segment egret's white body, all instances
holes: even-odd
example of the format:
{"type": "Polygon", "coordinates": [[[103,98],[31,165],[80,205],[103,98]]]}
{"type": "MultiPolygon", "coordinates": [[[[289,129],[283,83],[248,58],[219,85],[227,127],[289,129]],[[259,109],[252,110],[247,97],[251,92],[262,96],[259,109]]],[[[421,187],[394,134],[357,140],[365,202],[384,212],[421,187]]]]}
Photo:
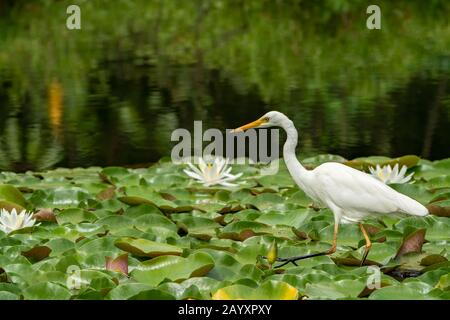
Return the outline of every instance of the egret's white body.
{"type": "MultiPolygon", "coordinates": [[[[335,220],[335,236],[332,249],[327,253],[333,253],[336,248],[336,236],[339,223],[357,223],[370,216],[374,217],[389,214],[404,214],[418,216],[424,216],[428,214],[428,210],[420,203],[396,191],[379,180],[370,175],[340,163],[332,162],[325,163],[312,170],[308,170],[297,160],[295,151],[298,140],[298,134],[292,121],[281,112],[271,111],[259,119],[235,130],[245,130],[250,128],[279,126],[287,132],[287,139],[283,148],[283,157],[290,174],[298,186],[314,201],[329,208],[333,212],[335,220]]],[[[371,244],[362,225],[360,225],[367,242],[367,247],[370,248],[371,244]]]]}
{"type": "Polygon", "coordinates": [[[302,183],[300,178],[296,175],[293,166],[288,166],[290,172],[296,182],[299,186],[303,185],[303,189],[308,196],[331,209],[338,220],[344,223],[358,222],[371,215],[397,213],[407,214],[419,216],[423,216],[428,214],[428,210],[418,202],[394,190],[379,180],[365,173],[342,164],[330,162],[321,165],[311,171],[307,171],[305,182],[302,183]],[[308,184],[307,180],[311,180],[315,182],[308,184]]]}
{"type": "Polygon", "coordinates": [[[422,204],[396,191],[379,180],[370,175],[340,163],[332,162],[325,163],[312,170],[306,170],[297,159],[295,151],[298,138],[293,122],[282,113],[272,111],[264,116],[275,120],[277,124],[287,132],[287,139],[283,149],[283,157],[290,174],[299,187],[312,199],[330,208],[334,214],[337,221],[348,222],[358,222],[370,215],[396,213],[401,213],[420,216],[428,215],[428,211],[422,204]]]}

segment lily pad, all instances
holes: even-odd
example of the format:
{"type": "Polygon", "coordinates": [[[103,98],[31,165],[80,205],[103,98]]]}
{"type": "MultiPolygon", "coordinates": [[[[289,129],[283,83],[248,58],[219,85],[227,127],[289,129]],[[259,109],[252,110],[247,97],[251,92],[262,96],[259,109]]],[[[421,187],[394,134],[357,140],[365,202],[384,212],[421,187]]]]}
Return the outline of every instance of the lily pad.
{"type": "Polygon", "coordinates": [[[169,244],[161,243],[156,242],[145,239],[121,238],[114,242],[115,246],[123,250],[138,256],[147,257],[156,257],[164,255],[181,255],[183,251],[181,248],[169,244]]]}
{"type": "Polygon", "coordinates": [[[56,219],[58,223],[59,224],[63,224],[67,223],[76,224],[83,222],[91,222],[96,220],[97,218],[93,213],[77,208],[69,208],[62,211],[58,214],[56,215],[56,219]]]}
{"type": "Polygon", "coordinates": [[[243,241],[248,238],[258,235],[266,234],[270,233],[270,227],[264,224],[250,221],[237,221],[239,222],[234,222],[224,227],[220,233],[219,238],[236,240],[243,241]]]}
{"type": "Polygon", "coordinates": [[[254,288],[237,284],[222,288],[216,291],[212,296],[213,300],[299,300],[299,293],[296,288],[284,282],[271,280],[263,283],[258,288],[254,288]]]}
{"type": "Polygon", "coordinates": [[[15,186],[6,184],[0,184],[0,205],[1,207],[9,210],[8,206],[17,206],[17,208],[27,208],[28,204],[22,194],[15,186]]]}
{"type": "Polygon", "coordinates": [[[23,291],[23,295],[26,300],[61,300],[70,299],[71,295],[68,289],[64,288],[62,285],[55,283],[49,282],[41,283],[34,284],[28,287],[23,291]]]}
{"type": "Polygon", "coordinates": [[[396,257],[399,257],[408,253],[413,252],[421,252],[423,243],[425,239],[425,237],[426,229],[419,229],[409,234],[405,237],[403,242],[397,253],[396,257]]]}
{"type": "Polygon", "coordinates": [[[142,263],[142,264],[132,271],[131,277],[140,282],[150,285],[156,285],[165,279],[169,279],[172,281],[178,282],[193,277],[202,276],[208,273],[214,266],[214,260],[206,253],[199,252],[192,254],[186,258],[174,256],[161,256],[142,263]]]}

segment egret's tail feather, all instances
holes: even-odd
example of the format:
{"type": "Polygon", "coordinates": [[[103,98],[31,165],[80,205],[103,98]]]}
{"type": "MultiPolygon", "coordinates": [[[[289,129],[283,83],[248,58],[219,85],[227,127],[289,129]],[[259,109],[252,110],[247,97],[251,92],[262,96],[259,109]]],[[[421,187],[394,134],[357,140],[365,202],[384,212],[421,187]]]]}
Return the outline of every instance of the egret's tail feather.
{"type": "Polygon", "coordinates": [[[429,212],[427,208],[417,201],[408,197],[403,195],[399,201],[400,201],[399,206],[399,211],[406,214],[417,216],[425,216],[429,214],[429,212]]]}

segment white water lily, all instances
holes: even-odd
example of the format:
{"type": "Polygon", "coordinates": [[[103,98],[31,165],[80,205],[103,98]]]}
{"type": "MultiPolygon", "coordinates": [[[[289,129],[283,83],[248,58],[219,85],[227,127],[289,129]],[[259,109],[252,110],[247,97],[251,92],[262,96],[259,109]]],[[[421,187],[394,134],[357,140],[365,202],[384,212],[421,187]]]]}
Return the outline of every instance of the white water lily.
{"type": "Polygon", "coordinates": [[[407,166],[403,165],[399,172],[399,165],[395,164],[393,168],[389,165],[383,166],[382,168],[378,165],[376,165],[376,168],[370,167],[369,168],[371,175],[375,177],[386,184],[394,184],[392,183],[402,184],[410,181],[414,173],[412,173],[405,177],[406,169],[407,171],[407,166]]]}
{"type": "Polygon", "coordinates": [[[32,227],[35,224],[36,220],[32,218],[32,213],[28,213],[24,210],[19,213],[14,209],[10,212],[4,209],[1,209],[0,214],[0,230],[6,233],[9,233],[16,230],[28,227],[32,227]]]}
{"type": "Polygon", "coordinates": [[[229,182],[235,180],[243,174],[241,173],[234,175],[230,173],[232,168],[228,164],[228,160],[221,157],[216,157],[211,161],[205,162],[204,158],[198,158],[198,167],[189,162],[187,164],[191,170],[184,169],[185,173],[192,178],[202,183],[207,187],[218,184],[229,187],[233,187],[237,185],[229,182]]]}

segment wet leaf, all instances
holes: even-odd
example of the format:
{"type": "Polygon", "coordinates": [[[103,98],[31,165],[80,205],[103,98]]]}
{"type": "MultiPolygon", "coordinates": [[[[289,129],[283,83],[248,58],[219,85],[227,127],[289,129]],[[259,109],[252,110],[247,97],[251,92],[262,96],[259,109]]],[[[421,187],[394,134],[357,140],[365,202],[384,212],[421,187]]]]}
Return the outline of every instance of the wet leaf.
{"type": "Polygon", "coordinates": [[[44,246],[36,246],[26,251],[22,251],[22,255],[31,260],[38,261],[42,260],[46,258],[50,255],[51,251],[50,247],[44,246]]]}
{"type": "Polygon", "coordinates": [[[243,241],[251,237],[258,235],[268,234],[270,232],[270,228],[267,225],[260,223],[248,221],[238,221],[230,224],[224,227],[219,235],[219,238],[236,240],[239,241],[243,241]]]}
{"type": "Polygon", "coordinates": [[[132,271],[131,275],[136,281],[150,285],[156,285],[160,283],[165,279],[169,279],[176,282],[184,280],[189,278],[202,276],[209,272],[214,266],[214,261],[208,254],[199,252],[191,255],[185,258],[174,256],[161,256],[147,261],[140,264],[137,268],[132,271]]]}
{"type": "Polygon", "coordinates": [[[214,221],[210,219],[199,217],[186,216],[178,220],[177,224],[178,224],[180,228],[184,230],[187,234],[195,238],[208,241],[209,240],[216,235],[216,230],[221,226],[214,221]]]}
{"type": "Polygon", "coordinates": [[[49,282],[43,282],[37,283],[32,285],[28,287],[23,291],[23,295],[26,300],[62,300],[69,299],[71,296],[70,292],[60,284],[49,282]]]}
{"type": "MultiPolygon", "coordinates": [[[[173,164],[170,159],[145,168],[134,169],[117,167],[64,169],[20,174],[9,172],[0,172],[0,181],[24,192],[28,210],[38,208],[34,216],[41,224],[6,234],[0,231],[0,299],[211,299],[215,293],[229,294],[228,298],[281,299],[279,285],[266,283],[271,281],[288,284],[302,299],[398,299],[422,297],[426,299],[448,299],[448,279],[444,276],[450,273],[448,242],[450,222],[445,213],[450,197],[450,188],[447,184],[450,171],[449,160],[435,161],[420,160],[410,171],[414,171],[414,184],[392,185],[401,192],[426,204],[432,214],[425,217],[378,216],[363,222],[374,243],[364,266],[359,267],[364,250],[364,240],[357,225],[342,225],[339,232],[337,252],[330,256],[321,256],[298,261],[298,266],[290,264],[278,269],[270,269],[261,256],[272,256],[275,242],[279,258],[328,251],[332,240],[334,219],[331,211],[314,204],[306,194],[296,186],[282,160],[277,175],[263,176],[259,166],[245,165],[234,170],[244,172],[246,182],[233,189],[193,187],[181,167],[173,164]],[[367,289],[369,265],[379,265],[381,273],[381,289],[367,289]],[[80,289],[73,290],[67,280],[68,274],[74,274],[81,283],[80,289]],[[426,241],[413,234],[419,230],[426,230],[426,241]]],[[[309,159],[304,165],[311,169],[324,161],[346,161],[331,154],[309,159]]],[[[352,160],[363,165],[387,163],[398,160],[378,156],[352,160]]],[[[23,209],[9,195],[5,201],[0,195],[0,205],[23,209]]],[[[402,159],[413,164],[415,159],[402,159]]]]}
{"type": "Polygon", "coordinates": [[[437,288],[448,291],[449,289],[450,291],[450,274],[446,274],[441,276],[438,283],[437,282],[436,288],[437,288]]]}
{"type": "Polygon", "coordinates": [[[254,288],[238,284],[222,288],[216,291],[212,296],[212,300],[295,300],[299,299],[299,293],[297,289],[290,285],[284,282],[276,281],[270,280],[272,281],[267,281],[257,288],[254,288]]]}
{"type": "Polygon", "coordinates": [[[126,300],[131,298],[132,297],[137,295],[138,293],[152,289],[152,286],[146,284],[138,283],[123,283],[114,288],[107,294],[106,299],[117,300],[126,300]]]}
{"type": "Polygon", "coordinates": [[[105,261],[105,266],[106,270],[109,270],[124,273],[122,274],[128,275],[128,254],[123,254],[113,259],[110,257],[105,257],[106,263],[105,261]]]}
{"type": "Polygon", "coordinates": [[[116,188],[113,186],[102,191],[98,194],[97,195],[97,199],[102,200],[109,200],[114,198],[115,196],[115,192],[116,188]]]}
{"type": "Polygon", "coordinates": [[[444,257],[444,256],[436,254],[431,254],[433,255],[429,255],[421,259],[420,264],[420,265],[425,266],[429,266],[440,263],[446,262],[449,260],[444,257]]]}
{"type": "Polygon", "coordinates": [[[408,253],[413,252],[421,252],[423,243],[424,243],[425,237],[426,229],[421,229],[414,231],[405,237],[402,244],[397,253],[396,257],[400,257],[408,253]]]}
{"type": "Polygon", "coordinates": [[[161,243],[156,242],[145,239],[121,238],[114,242],[115,246],[123,250],[131,253],[138,256],[149,257],[156,257],[164,255],[181,255],[183,251],[181,248],[169,244],[161,243]]]}
{"type": "Polygon", "coordinates": [[[59,224],[63,224],[67,223],[76,224],[83,222],[90,222],[96,220],[97,218],[94,214],[85,210],[77,208],[69,208],[64,210],[57,214],[56,219],[58,223],[59,224]]]}
{"type": "Polygon", "coordinates": [[[333,281],[322,282],[316,283],[308,283],[305,288],[304,293],[308,298],[313,299],[333,299],[356,298],[362,291],[365,288],[366,284],[364,281],[360,280],[344,279],[345,280],[333,281]]]}
{"type": "Polygon", "coordinates": [[[25,210],[25,208],[19,205],[12,202],[6,201],[1,201],[0,199],[0,209],[4,209],[10,212],[14,209],[16,209],[17,212],[21,212],[21,211],[25,210]]]}
{"type": "Polygon", "coordinates": [[[9,204],[10,205],[16,205],[22,208],[28,208],[28,204],[22,194],[17,188],[12,185],[6,184],[0,184],[0,201],[2,201],[3,202],[2,207],[9,204]]]}
{"type": "Polygon", "coordinates": [[[444,217],[450,217],[450,200],[447,200],[443,201],[435,202],[426,206],[430,214],[437,216],[444,217]]]}
{"type": "Polygon", "coordinates": [[[369,297],[369,299],[384,300],[422,300],[433,299],[426,294],[407,284],[397,284],[399,285],[394,285],[381,288],[374,291],[369,297]]]}
{"type": "Polygon", "coordinates": [[[33,218],[37,221],[55,222],[57,221],[56,217],[51,209],[41,209],[33,215],[33,218]]]}
{"type": "Polygon", "coordinates": [[[175,300],[174,296],[160,290],[154,289],[149,289],[151,290],[142,291],[135,295],[129,298],[129,300],[175,300]]]}

